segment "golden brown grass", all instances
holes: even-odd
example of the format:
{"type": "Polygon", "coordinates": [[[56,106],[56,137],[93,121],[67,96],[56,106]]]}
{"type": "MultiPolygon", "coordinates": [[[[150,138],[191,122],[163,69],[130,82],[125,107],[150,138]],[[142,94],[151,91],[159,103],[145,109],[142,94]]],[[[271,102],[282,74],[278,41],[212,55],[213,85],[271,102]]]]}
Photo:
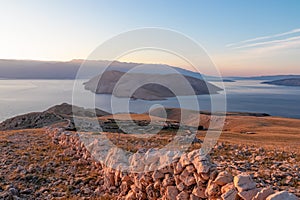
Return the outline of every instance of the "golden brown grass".
{"type": "MultiPolygon", "coordinates": [[[[222,132],[218,141],[221,142],[227,142],[233,144],[256,145],[254,146],[275,149],[280,149],[286,151],[300,152],[299,142],[300,140],[300,119],[294,119],[275,117],[266,117],[244,116],[226,116],[225,123],[222,132]],[[254,134],[243,134],[243,133],[250,132],[254,134]]],[[[162,131],[161,134],[145,139],[144,142],[153,143],[158,142],[157,146],[164,145],[174,134],[174,132],[162,131]]],[[[201,114],[199,124],[208,128],[210,116],[201,114]]],[[[145,120],[149,119],[148,115],[142,114],[131,114],[131,117],[136,120],[145,120]]],[[[132,140],[141,140],[137,138],[129,139],[128,140],[129,149],[135,149],[139,146],[134,145],[131,147],[132,140]]],[[[205,131],[198,131],[198,137],[202,139],[204,138],[207,132],[205,131]]],[[[117,119],[125,119],[129,115],[121,114],[116,116],[117,119]]],[[[178,112],[171,112],[175,115],[170,117],[172,120],[177,119],[178,112]]],[[[192,122],[193,116],[190,123],[188,119],[184,122],[191,125],[196,123],[192,122]]],[[[111,139],[117,136],[112,134],[111,139]]],[[[129,136],[120,134],[125,138],[129,136]]]]}

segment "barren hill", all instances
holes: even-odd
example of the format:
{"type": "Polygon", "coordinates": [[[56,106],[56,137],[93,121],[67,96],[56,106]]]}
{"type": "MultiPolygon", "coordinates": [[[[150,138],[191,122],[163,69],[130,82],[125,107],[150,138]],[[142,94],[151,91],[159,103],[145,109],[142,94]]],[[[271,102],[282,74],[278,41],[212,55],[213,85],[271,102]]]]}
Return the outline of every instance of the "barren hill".
{"type": "Polygon", "coordinates": [[[111,114],[98,109],[93,110],[71,105],[66,103],[62,103],[64,104],[54,106],[42,112],[37,112],[29,113],[10,118],[0,123],[0,130],[16,130],[20,129],[39,128],[60,122],[64,122],[70,120],[72,121],[73,116],[90,117],[95,117],[95,113],[97,117],[99,117],[111,114]]]}
{"type": "Polygon", "coordinates": [[[102,74],[94,77],[84,84],[86,89],[98,94],[112,94],[117,97],[129,97],[134,99],[155,100],[163,100],[170,97],[181,96],[209,94],[214,94],[222,90],[222,89],[205,81],[201,79],[196,78],[177,74],[153,74],[131,73],[126,73],[118,71],[106,71],[102,74]],[[171,87],[177,90],[175,93],[169,89],[171,87]],[[183,84],[183,78],[187,81],[187,85],[183,84]],[[135,87],[141,85],[140,87],[135,89],[135,87]],[[143,84],[145,82],[148,84],[143,84]]]}
{"type": "MultiPolygon", "coordinates": [[[[0,146],[1,150],[0,163],[0,199],[85,199],[89,198],[100,199],[214,199],[244,199],[248,200],[257,199],[295,199],[300,196],[299,183],[299,147],[298,142],[300,138],[300,120],[263,116],[244,115],[239,117],[235,113],[226,117],[224,129],[217,143],[211,151],[209,156],[197,157],[197,149],[201,148],[201,141],[205,138],[206,130],[199,130],[189,148],[189,153],[180,155],[168,151],[153,157],[155,150],[162,148],[175,139],[177,134],[176,130],[163,130],[157,134],[139,137],[135,134],[129,134],[105,132],[78,132],[66,130],[67,124],[65,120],[51,121],[58,116],[66,119],[72,112],[71,105],[63,104],[49,109],[45,112],[33,114],[40,120],[38,124],[46,127],[38,129],[21,129],[27,123],[32,121],[32,117],[18,124],[13,123],[26,116],[21,116],[5,123],[7,129],[20,129],[14,130],[0,131],[0,146]],[[119,152],[110,149],[107,160],[103,164],[95,156],[104,154],[108,143],[103,138],[108,139],[110,145],[123,149],[132,155],[130,162],[136,167],[149,167],[158,160],[162,164],[172,159],[172,164],[146,173],[123,173],[110,167],[108,163],[115,162],[119,152]],[[50,120],[40,117],[44,115],[51,115],[50,120]],[[146,162],[146,158],[150,158],[151,162],[146,162]]],[[[146,114],[116,114],[116,120],[126,121],[129,117],[137,121],[166,120],[146,114]]],[[[201,115],[200,123],[209,123],[212,117],[223,117],[222,115],[194,112],[194,115],[201,115]],[[209,121],[201,121],[204,117],[209,121]]],[[[178,109],[167,109],[167,113],[170,118],[177,119],[180,114],[178,109]]],[[[88,109],[78,108],[77,115],[84,118],[88,109]]],[[[115,116],[110,115],[98,116],[99,120],[109,120],[115,116]]]]}
{"type": "Polygon", "coordinates": [[[291,78],[287,79],[283,79],[271,81],[263,82],[261,83],[265,84],[277,85],[288,86],[295,86],[299,87],[300,85],[300,78],[291,78]]]}

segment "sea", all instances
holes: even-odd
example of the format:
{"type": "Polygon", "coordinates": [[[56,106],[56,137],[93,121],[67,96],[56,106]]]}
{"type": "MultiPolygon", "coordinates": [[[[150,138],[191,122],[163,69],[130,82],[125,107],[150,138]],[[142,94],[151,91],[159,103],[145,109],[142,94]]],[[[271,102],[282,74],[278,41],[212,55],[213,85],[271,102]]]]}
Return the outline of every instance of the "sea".
{"type": "MultiPolygon", "coordinates": [[[[170,98],[165,100],[155,101],[136,100],[118,99],[121,101],[112,101],[112,96],[107,94],[101,95],[96,95],[91,92],[84,89],[83,84],[86,80],[22,80],[2,79],[0,82],[0,121],[18,115],[31,112],[43,111],[54,105],[64,103],[77,103],[81,106],[90,105],[87,107],[96,107],[103,110],[114,113],[123,112],[131,112],[140,113],[147,112],[151,109],[157,107],[175,107],[192,109],[195,107],[189,107],[192,98],[188,96],[180,99],[176,98],[170,98]],[[181,104],[182,99],[185,103],[181,104]]],[[[300,87],[280,86],[261,84],[264,80],[239,80],[235,82],[224,82],[225,90],[217,94],[196,96],[199,103],[199,110],[206,111],[211,111],[214,104],[213,102],[223,101],[213,108],[213,110],[243,112],[265,113],[276,116],[300,119],[300,87]]],[[[217,86],[221,83],[211,82],[217,86]]]]}

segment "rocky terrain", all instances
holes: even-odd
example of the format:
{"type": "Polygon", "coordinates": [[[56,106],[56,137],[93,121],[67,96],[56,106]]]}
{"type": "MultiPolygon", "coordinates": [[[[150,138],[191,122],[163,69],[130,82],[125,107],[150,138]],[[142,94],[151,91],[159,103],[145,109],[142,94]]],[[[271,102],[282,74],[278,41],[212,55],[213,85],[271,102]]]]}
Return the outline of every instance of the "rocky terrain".
{"type": "Polygon", "coordinates": [[[128,73],[112,70],[114,71],[106,71],[100,76],[96,76],[89,80],[88,82],[84,83],[85,89],[93,92],[99,94],[112,94],[117,97],[124,97],[136,99],[151,100],[163,100],[170,97],[181,96],[208,94],[214,94],[222,90],[222,89],[207,82],[201,79],[196,78],[179,74],[155,74],[155,76],[152,74],[132,73],[128,73]],[[167,88],[172,88],[177,91],[172,91],[167,88]],[[143,86],[135,89],[135,87],[141,85],[143,86]],[[183,79],[188,83],[185,85],[183,79]],[[134,94],[131,94],[133,89],[134,94]],[[153,84],[158,83],[160,84],[153,84]]]}
{"type": "MultiPolygon", "coordinates": [[[[265,199],[269,200],[280,199],[299,199],[300,192],[299,187],[299,157],[291,152],[280,152],[275,150],[271,151],[263,148],[257,148],[240,145],[232,145],[224,143],[217,144],[209,156],[200,156],[199,150],[192,150],[188,153],[180,156],[172,155],[157,158],[166,161],[172,159],[172,163],[160,169],[143,173],[123,173],[95,160],[79,138],[78,134],[56,127],[50,127],[41,129],[2,132],[0,137],[1,153],[0,162],[1,166],[0,177],[0,199],[227,199],[265,199]]],[[[135,164],[137,160],[131,160],[133,165],[139,166],[144,163],[138,158],[139,164],[135,164]]],[[[143,150],[145,155],[149,155],[151,148],[143,150]]]]}
{"type": "Polygon", "coordinates": [[[39,128],[60,122],[68,121],[68,120],[72,121],[73,116],[84,117],[95,117],[95,113],[99,117],[106,115],[110,115],[110,113],[97,109],[93,110],[71,105],[66,103],[62,103],[64,104],[54,106],[42,112],[37,112],[29,113],[17,116],[6,120],[0,123],[0,130],[13,130],[33,128],[39,128]]]}
{"type": "Polygon", "coordinates": [[[167,109],[168,121],[159,124],[161,119],[159,113],[155,112],[156,117],[145,114],[120,114],[113,116],[105,112],[97,111],[98,118],[97,123],[103,124],[106,132],[80,132],[70,128],[73,113],[81,119],[94,115],[91,110],[77,107],[73,110],[71,105],[63,104],[51,108],[43,112],[30,114],[10,119],[1,124],[0,139],[0,199],[151,199],[214,199],[237,200],[241,199],[250,200],[265,199],[269,200],[300,199],[300,183],[299,132],[299,120],[269,117],[264,114],[245,114],[239,117],[236,113],[228,114],[223,132],[217,143],[206,157],[199,150],[203,143],[211,117],[210,113],[200,113],[203,126],[194,137],[189,130],[195,130],[186,123],[186,127],[182,130],[178,130],[178,109],[167,109]],[[164,127],[158,134],[148,134],[152,131],[144,132],[142,138],[137,129],[130,130],[130,134],[122,133],[116,123],[127,126],[129,115],[140,129],[148,126],[150,118],[156,122],[151,126],[164,127]],[[193,137],[186,154],[180,153],[178,146],[169,145],[193,137]],[[124,160],[116,147],[124,150],[129,158],[124,160]],[[124,171],[118,171],[118,166],[131,166],[124,171]],[[170,147],[163,151],[157,151],[168,145],[170,147]]]}
{"type": "Polygon", "coordinates": [[[294,86],[299,87],[300,85],[300,78],[289,78],[287,79],[283,79],[271,81],[261,82],[264,84],[278,85],[287,86],[294,86]]]}

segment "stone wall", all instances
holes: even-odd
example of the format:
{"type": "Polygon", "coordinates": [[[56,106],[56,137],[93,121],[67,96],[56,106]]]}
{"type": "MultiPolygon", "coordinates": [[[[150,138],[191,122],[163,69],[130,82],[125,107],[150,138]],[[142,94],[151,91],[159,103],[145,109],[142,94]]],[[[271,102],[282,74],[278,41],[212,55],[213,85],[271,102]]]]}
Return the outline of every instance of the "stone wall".
{"type": "Polygon", "coordinates": [[[240,199],[251,200],[264,200],[262,199],[272,200],[299,199],[294,195],[285,191],[277,192],[268,187],[264,188],[258,188],[256,183],[252,179],[250,175],[243,173],[233,177],[229,172],[218,170],[218,167],[212,162],[208,156],[200,156],[198,151],[194,151],[184,154],[179,157],[174,157],[172,164],[162,168],[150,172],[138,173],[124,173],[107,167],[94,159],[83,143],[80,139],[78,133],[65,131],[63,128],[48,128],[47,132],[51,137],[54,143],[71,149],[81,156],[83,160],[93,163],[95,167],[99,169],[103,175],[104,179],[102,189],[118,199],[132,200],[135,199],[157,199],[170,200],[174,199],[187,200],[213,199],[236,200],[240,199]]]}

